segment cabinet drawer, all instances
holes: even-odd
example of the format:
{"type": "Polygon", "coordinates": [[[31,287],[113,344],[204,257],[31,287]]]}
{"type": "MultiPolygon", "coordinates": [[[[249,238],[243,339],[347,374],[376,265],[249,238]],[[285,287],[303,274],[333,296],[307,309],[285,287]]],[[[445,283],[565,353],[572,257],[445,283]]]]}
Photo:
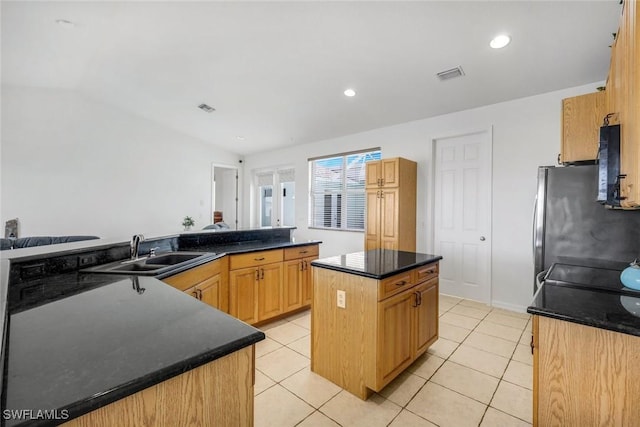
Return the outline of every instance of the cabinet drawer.
{"type": "Polygon", "coordinates": [[[161,280],[180,290],[184,291],[213,276],[227,270],[227,259],[225,257],[205,264],[163,279],[161,280]]]}
{"type": "Polygon", "coordinates": [[[412,280],[412,271],[406,271],[408,272],[401,273],[379,281],[378,301],[380,301],[388,297],[399,293],[407,289],[411,288],[414,284],[412,280]]]}
{"type": "Polygon", "coordinates": [[[233,270],[250,267],[263,265],[283,261],[283,250],[281,249],[274,250],[255,252],[245,254],[233,255],[230,258],[230,270],[233,270]]]}
{"type": "Polygon", "coordinates": [[[319,250],[318,245],[310,245],[306,246],[287,248],[284,249],[284,260],[286,261],[294,259],[310,257],[317,257],[319,254],[319,250]]]}
{"type": "Polygon", "coordinates": [[[412,271],[414,275],[413,282],[417,284],[431,279],[438,276],[439,272],[439,263],[433,263],[417,268],[412,271]]]}

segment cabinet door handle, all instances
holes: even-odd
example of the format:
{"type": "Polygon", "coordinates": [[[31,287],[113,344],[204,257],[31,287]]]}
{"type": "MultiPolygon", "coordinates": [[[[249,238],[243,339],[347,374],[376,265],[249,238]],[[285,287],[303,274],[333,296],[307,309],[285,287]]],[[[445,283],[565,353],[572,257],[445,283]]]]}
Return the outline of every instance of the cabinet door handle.
{"type": "Polygon", "coordinates": [[[380,198],[384,198],[384,191],[381,190],[380,193],[380,198]]]}
{"type": "Polygon", "coordinates": [[[304,269],[304,261],[300,261],[300,270],[298,271],[303,271],[304,269]]]}
{"type": "Polygon", "coordinates": [[[197,299],[199,299],[198,294],[198,290],[195,290],[191,292],[191,295],[197,299]]]}
{"type": "Polygon", "coordinates": [[[264,269],[259,269],[261,270],[261,274],[260,279],[264,279],[264,269]]]}
{"type": "Polygon", "coordinates": [[[421,305],[422,303],[422,294],[423,293],[419,292],[418,291],[419,301],[418,305],[421,305]]]}
{"type": "Polygon", "coordinates": [[[255,261],[261,261],[265,260],[265,257],[262,257],[258,258],[254,258],[255,261]]]}
{"type": "Polygon", "coordinates": [[[430,269],[426,271],[427,274],[431,274],[435,273],[435,269],[430,269]]]}
{"type": "Polygon", "coordinates": [[[532,333],[530,344],[531,349],[531,353],[533,356],[534,352],[534,338],[532,333]]]}
{"type": "Polygon", "coordinates": [[[302,250],[304,251],[299,251],[299,254],[305,254],[309,252],[306,250],[302,250]]]}
{"type": "Polygon", "coordinates": [[[407,282],[403,280],[394,284],[397,286],[403,286],[407,284],[407,282]]]}
{"type": "Polygon", "coordinates": [[[201,300],[202,300],[202,290],[200,289],[198,289],[198,299],[201,300]]]}
{"type": "Polygon", "coordinates": [[[256,281],[260,280],[260,273],[259,269],[257,269],[255,270],[256,276],[256,281]]]}
{"type": "Polygon", "coordinates": [[[415,300],[414,299],[414,304],[411,306],[415,307],[413,308],[418,307],[419,303],[418,304],[419,298],[419,294],[418,292],[414,292],[415,300]]]}
{"type": "Polygon", "coordinates": [[[302,262],[304,262],[304,270],[308,270],[308,263],[306,260],[302,262]]]}

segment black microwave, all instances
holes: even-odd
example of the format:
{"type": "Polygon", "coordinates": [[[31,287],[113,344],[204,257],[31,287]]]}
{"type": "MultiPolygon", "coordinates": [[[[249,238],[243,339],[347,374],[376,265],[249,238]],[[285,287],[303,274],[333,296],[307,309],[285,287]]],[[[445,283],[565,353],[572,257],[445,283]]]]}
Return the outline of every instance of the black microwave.
{"type": "Polygon", "coordinates": [[[599,167],[598,180],[598,202],[613,208],[620,207],[621,196],[620,195],[620,180],[624,178],[620,171],[620,124],[616,125],[605,125],[600,128],[600,134],[598,154],[598,163],[599,167]]]}

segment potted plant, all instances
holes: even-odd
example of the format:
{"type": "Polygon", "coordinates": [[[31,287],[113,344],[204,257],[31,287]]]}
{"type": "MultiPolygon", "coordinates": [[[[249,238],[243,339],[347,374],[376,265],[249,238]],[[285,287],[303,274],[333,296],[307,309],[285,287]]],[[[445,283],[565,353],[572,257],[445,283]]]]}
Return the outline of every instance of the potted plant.
{"type": "Polygon", "coordinates": [[[185,231],[189,231],[191,228],[191,227],[195,225],[195,221],[189,216],[185,216],[182,223],[183,226],[185,231]]]}

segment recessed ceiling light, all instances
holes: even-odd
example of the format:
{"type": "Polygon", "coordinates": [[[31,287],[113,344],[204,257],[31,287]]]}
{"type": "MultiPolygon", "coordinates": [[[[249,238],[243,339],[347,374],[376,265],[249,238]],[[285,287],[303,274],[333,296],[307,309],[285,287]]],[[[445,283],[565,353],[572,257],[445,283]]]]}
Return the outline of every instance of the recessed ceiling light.
{"type": "Polygon", "coordinates": [[[245,140],[245,137],[243,136],[237,136],[236,139],[241,141],[245,140]]]}
{"type": "Polygon", "coordinates": [[[55,21],[56,23],[57,24],[64,28],[66,28],[70,29],[75,27],[76,25],[76,24],[70,21],[62,19],[59,19],[55,21]]]}
{"type": "Polygon", "coordinates": [[[498,49],[502,48],[506,46],[510,43],[511,39],[508,35],[506,35],[502,34],[495,37],[491,40],[490,45],[491,48],[498,49]]]}
{"type": "Polygon", "coordinates": [[[344,91],[344,95],[348,97],[352,97],[356,95],[356,94],[355,90],[351,89],[347,89],[344,91]]]}

